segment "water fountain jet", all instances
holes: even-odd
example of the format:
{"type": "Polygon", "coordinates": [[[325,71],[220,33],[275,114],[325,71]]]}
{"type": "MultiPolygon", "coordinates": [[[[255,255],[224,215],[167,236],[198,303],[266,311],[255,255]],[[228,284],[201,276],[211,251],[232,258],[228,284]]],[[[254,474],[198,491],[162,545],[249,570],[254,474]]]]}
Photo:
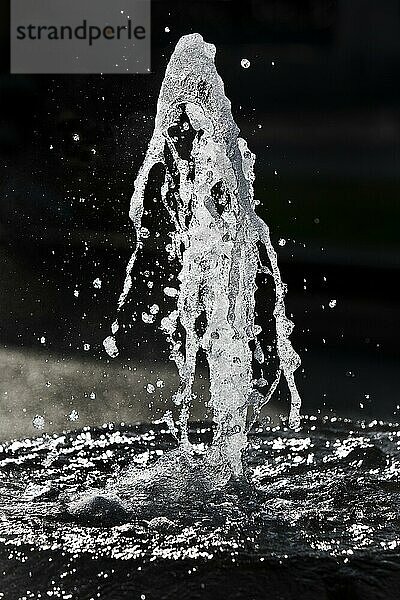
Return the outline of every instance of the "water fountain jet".
{"type": "MultiPolygon", "coordinates": [[[[281,279],[276,253],[271,243],[268,226],[256,213],[253,187],[255,157],[241,136],[232,115],[230,102],[225,95],[224,86],[215,66],[215,46],[205,42],[199,33],[180,38],[168,65],[158,100],[154,131],[143,163],[136,178],[129,212],[137,234],[137,244],[127,267],[124,285],[118,304],[118,311],[124,305],[132,285],[131,273],[137,257],[145,242],[141,237],[144,197],[151,170],[156,163],[163,165],[165,174],[161,192],[161,200],[174,227],[172,251],[181,264],[175,309],[161,319],[161,326],[170,345],[171,357],[178,370],[181,384],[173,399],[180,409],[181,448],[191,450],[187,432],[197,354],[202,348],[208,361],[210,376],[210,407],[217,427],[214,438],[234,473],[241,473],[241,454],[247,440],[247,433],[276,389],[283,372],[291,394],[289,425],[296,429],[299,425],[300,398],[294,379],[294,372],[301,363],[289,340],[294,324],[286,317],[284,299],[286,289],[281,279]],[[263,377],[253,381],[252,361],[256,360],[263,370],[265,355],[258,339],[260,328],[255,322],[255,306],[256,276],[260,271],[268,274],[275,289],[275,304],[276,342],[279,365],[274,379],[270,385],[263,377]],[[188,132],[185,153],[179,146],[174,130],[177,126],[188,132]],[[263,244],[270,264],[262,265],[256,244],[263,244]],[[181,342],[176,334],[178,323],[185,329],[185,344],[181,342]],[[203,319],[202,332],[198,332],[197,323],[203,319]],[[251,405],[252,417],[247,416],[251,405]]],[[[117,319],[112,325],[112,334],[103,342],[110,357],[118,354],[115,338],[119,325],[117,319]]]]}

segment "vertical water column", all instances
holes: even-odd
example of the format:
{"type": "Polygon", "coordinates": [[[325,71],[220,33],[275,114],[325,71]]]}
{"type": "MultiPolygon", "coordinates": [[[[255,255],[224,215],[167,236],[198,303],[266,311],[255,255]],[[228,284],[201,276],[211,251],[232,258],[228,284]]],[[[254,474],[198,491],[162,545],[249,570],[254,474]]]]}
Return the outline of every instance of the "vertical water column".
{"type": "MultiPolygon", "coordinates": [[[[197,355],[200,349],[206,356],[210,374],[210,405],[217,428],[214,443],[219,444],[234,472],[241,472],[241,451],[245,447],[247,430],[276,389],[283,372],[291,394],[290,426],[298,427],[301,402],[294,379],[294,372],[301,362],[289,340],[294,324],[286,317],[284,299],[286,289],[281,279],[275,251],[271,243],[268,227],[256,214],[253,189],[255,156],[250,152],[233,119],[230,102],[225,95],[223,83],[215,68],[215,46],[204,42],[199,33],[181,37],[169,62],[159,96],[154,131],[143,163],[137,176],[131,203],[130,216],[136,229],[138,242],[127,267],[126,278],[117,309],[123,306],[132,285],[131,273],[138,253],[144,244],[140,237],[145,192],[151,170],[156,163],[164,166],[164,178],[160,196],[171,224],[172,252],[181,264],[180,282],[175,309],[162,317],[161,326],[170,345],[171,357],[179,372],[180,386],[173,399],[181,408],[180,421],[183,447],[190,448],[187,432],[197,355]],[[276,346],[280,365],[272,382],[263,379],[263,389],[253,380],[252,361],[257,360],[262,370],[266,355],[257,338],[260,328],[255,322],[256,275],[261,271],[268,274],[275,291],[276,346]],[[187,132],[185,148],[179,143],[175,133],[177,127],[187,132]],[[259,243],[265,247],[269,265],[262,265],[258,249],[259,243]],[[184,327],[184,344],[177,333],[178,327],[184,327]],[[248,422],[248,406],[252,407],[252,420],[248,422]]],[[[104,345],[111,357],[118,353],[115,336],[119,326],[117,319],[104,345]]]]}

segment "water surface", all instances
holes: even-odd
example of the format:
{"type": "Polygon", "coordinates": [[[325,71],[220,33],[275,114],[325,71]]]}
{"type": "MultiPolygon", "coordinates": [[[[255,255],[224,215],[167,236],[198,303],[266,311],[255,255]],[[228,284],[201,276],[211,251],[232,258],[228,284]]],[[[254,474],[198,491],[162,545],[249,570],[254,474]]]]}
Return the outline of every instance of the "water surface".
{"type": "Polygon", "coordinates": [[[265,589],[278,598],[345,598],[399,598],[400,585],[400,482],[400,431],[398,425],[379,422],[366,423],[304,416],[300,433],[284,427],[255,429],[243,462],[246,478],[232,479],[214,455],[205,466],[202,456],[212,437],[210,424],[192,424],[189,437],[195,445],[195,456],[184,456],[164,424],[113,425],[11,442],[1,446],[0,557],[3,580],[0,598],[177,598],[265,598],[265,589]]]}

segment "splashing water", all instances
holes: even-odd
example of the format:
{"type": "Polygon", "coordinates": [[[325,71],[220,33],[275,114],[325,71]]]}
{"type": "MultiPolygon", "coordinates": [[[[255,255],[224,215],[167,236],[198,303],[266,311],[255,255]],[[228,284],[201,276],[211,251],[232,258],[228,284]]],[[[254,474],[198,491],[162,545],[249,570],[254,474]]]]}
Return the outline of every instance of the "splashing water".
{"type": "MultiPolygon", "coordinates": [[[[206,600],[225,598],[263,600],[267,597],[291,600],[302,595],[310,600],[353,598],[373,600],[398,600],[400,587],[399,480],[400,466],[399,423],[355,422],[334,417],[303,416],[301,432],[293,432],[284,427],[253,427],[243,459],[247,481],[233,479],[223,486],[203,488],[202,473],[197,471],[189,494],[183,480],[194,471],[190,453],[181,461],[181,477],[175,486],[174,463],[167,458],[176,452],[177,442],[163,424],[108,425],[69,432],[49,439],[44,436],[5,443],[0,445],[0,543],[1,587],[5,600],[28,598],[127,598],[199,598],[206,600]],[[130,486],[115,479],[115,472],[135,464],[139,473],[130,486]],[[157,463],[163,466],[160,478],[153,477],[157,463]]],[[[200,445],[211,443],[212,427],[203,422],[189,433],[200,445]]]]}
{"type": "MultiPolygon", "coordinates": [[[[187,598],[237,597],[264,600],[267,588],[271,597],[292,599],[302,594],[310,600],[348,598],[398,599],[400,586],[399,550],[400,494],[400,432],[398,423],[355,422],[335,417],[302,416],[302,432],[289,431],[286,427],[252,426],[264,404],[269,400],[284,373],[292,395],[290,425],[298,428],[300,403],[293,377],[299,361],[288,340],[293,325],[285,317],[284,290],[267,226],[255,215],[252,185],[254,157],[240,138],[213,62],[215,49],[195,35],[181,39],[168,67],[159,102],[156,125],[146,158],[136,181],[131,211],[139,241],[130,262],[118,309],[122,308],[132,284],[131,271],[144,242],[153,234],[142,226],[144,192],[153,164],[162,163],[166,173],[161,197],[174,225],[173,246],[180,263],[179,285],[161,287],[163,293],[176,308],[161,319],[182,381],[175,398],[182,408],[180,428],[169,410],[159,422],[130,425],[112,423],[55,434],[5,442],[0,445],[0,534],[1,598],[187,598]],[[256,274],[267,273],[275,292],[276,341],[279,367],[272,385],[255,378],[251,364],[258,362],[264,377],[269,357],[262,352],[260,328],[255,321],[256,274]],[[187,424],[196,359],[199,350],[206,354],[210,370],[211,406],[215,423],[187,424]],[[170,130],[177,121],[191,137],[189,149],[184,157],[170,130]],[[186,330],[186,346],[180,346],[178,326],[186,330]],[[258,246],[264,249],[269,263],[262,266],[258,246]],[[243,468],[246,478],[230,477],[243,468]],[[195,325],[202,318],[202,333],[195,325]]],[[[116,338],[120,323],[116,319],[104,344],[109,356],[118,356],[116,338]]],[[[150,302],[144,318],[153,326],[163,307],[150,302]]],[[[162,378],[146,385],[149,394],[165,386],[162,378]]],[[[43,415],[35,415],[32,425],[41,431],[47,423],[43,415]]],[[[68,416],[72,422],[81,418],[75,409],[68,416]]]]}
{"type": "MultiPolygon", "coordinates": [[[[154,131],[144,160],[136,179],[129,213],[137,233],[137,245],[128,264],[123,290],[118,301],[118,311],[124,305],[132,284],[131,273],[137,257],[150,233],[142,234],[142,221],[145,192],[151,170],[156,163],[163,165],[165,174],[161,192],[161,200],[173,224],[172,249],[181,266],[179,291],[168,291],[168,295],[176,300],[175,309],[161,319],[161,327],[170,345],[172,359],[177,366],[181,384],[173,399],[180,408],[181,448],[190,449],[187,430],[198,351],[203,350],[208,363],[210,375],[210,405],[217,428],[214,438],[234,472],[241,473],[241,453],[247,442],[247,433],[276,389],[283,372],[291,394],[289,426],[298,428],[301,401],[294,380],[294,372],[301,363],[289,340],[294,324],[286,317],[284,299],[286,288],[281,279],[275,251],[271,243],[268,227],[256,213],[253,188],[255,155],[250,152],[233,119],[230,102],[225,95],[224,86],[214,64],[215,46],[204,42],[199,33],[181,37],[169,62],[159,96],[154,131]],[[256,275],[261,272],[268,275],[275,288],[275,304],[276,342],[279,365],[272,384],[268,385],[262,371],[266,358],[258,338],[261,328],[255,322],[256,275]],[[182,148],[173,132],[178,125],[187,135],[187,148],[182,148]],[[253,382],[252,360],[260,365],[262,377],[253,382]],[[265,248],[269,265],[262,265],[258,249],[259,244],[265,248]],[[178,326],[183,326],[186,335],[183,347],[177,334],[178,326]],[[200,335],[198,325],[200,320],[205,324],[200,335]]],[[[105,349],[112,358],[118,354],[115,337],[120,324],[114,321],[111,335],[104,342],[105,349]]]]}

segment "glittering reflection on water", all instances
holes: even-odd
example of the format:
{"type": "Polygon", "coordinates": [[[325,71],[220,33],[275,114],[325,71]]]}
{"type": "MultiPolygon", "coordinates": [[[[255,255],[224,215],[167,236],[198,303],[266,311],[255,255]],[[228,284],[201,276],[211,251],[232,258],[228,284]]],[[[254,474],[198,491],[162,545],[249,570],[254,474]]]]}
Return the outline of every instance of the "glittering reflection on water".
{"type": "MultiPolygon", "coordinates": [[[[66,557],[71,568],[74,560],[90,556],[92,560],[135,561],[136,569],[170,561],[189,561],[194,572],[200,563],[222,561],[234,564],[244,560],[253,564],[271,560],[286,561],[293,559],[333,559],[343,565],[355,560],[397,561],[400,543],[400,449],[400,432],[397,425],[373,422],[356,424],[346,420],[305,417],[300,434],[284,428],[259,428],[253,432],[244,460],[246,478],[232,480],[215,453],[205,453],[212,436],[209,424],[200,424],[192,426],[191,435],[196,451],[194,455],[188,455],[177,449],[175,440],[163,425],[105,426],[101,429],[88,429],[52,437],[42,437],[11,442],[0,447],[1,485],[0,516],[1,566],[7,570],[7,564],[23,564],[33,556],[66,557]]],[[[56,577],[61,598],[69,596],[63,587],[61,566],[56,577]]]]}

